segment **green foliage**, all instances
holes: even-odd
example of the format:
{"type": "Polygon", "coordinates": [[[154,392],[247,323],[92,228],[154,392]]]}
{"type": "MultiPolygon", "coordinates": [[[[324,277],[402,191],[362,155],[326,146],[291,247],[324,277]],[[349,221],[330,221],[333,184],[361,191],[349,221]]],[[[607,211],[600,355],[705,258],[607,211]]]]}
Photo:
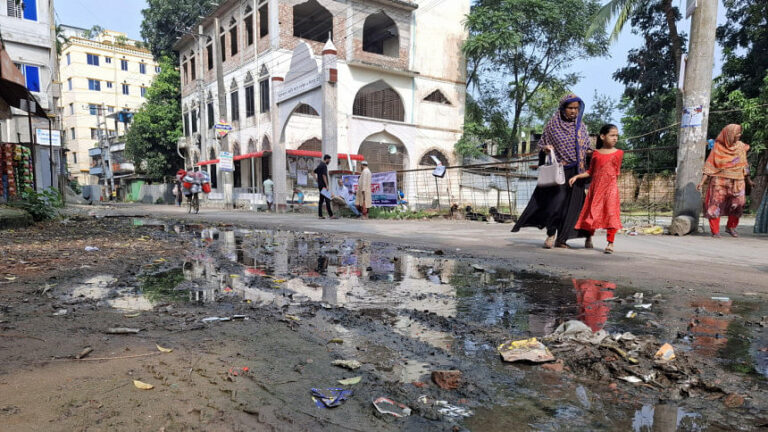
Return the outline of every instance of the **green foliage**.
{"type": "Polygon", "coordinates": [[[77,178],[75,178],[71,180],[70,179],[69,184],[70,188],[72,189],[75,194],[79,195],[82,193],[82,189],[77,178]]]}
{"type": "Polygon", "coordinates": [[[592,23],[588,30],[588,35],[600,29],[605,29],[615,17],[616,21],[610,36],[611,41],[616,41],[624,26],[633,14],[635,9],[642,0],[611,0],[603,6],[593,18],[592,23]]]}
{"type": "Polygon", "coordinates": [[[456,151],[467,151],[490,139],[514,153],[524,116],[538,100],[536,95],[541,91],[564,89],[578,81],[578,75],[565,73],[575,60],[606,55],[607,51],[607,40],[604,32],[599,30],[587,37],[584,26],[599,9],[599,2],[595,0],[477,0],[466,20],[469,36],[463,47],[468,64],[468,86],[481,113],[469,119],[469,126],[456,151]]]}
{"type": "Polygon", "coordinates": [[[723,0],[726,10],[727,22],[717,28],[717,39],[723,48],[723,59],[722,74],[719,79],[726,95],[740,89],[746,98],[755,98],[759,96],[768,67],[768,24],[765,19],[768,15],[768,2],[761,0],[723,0]]]}
{"type": "Polygon", "coordinates": [[[49,188],[40,192],[36,192],[33,188],[26,188],[21,194],[21,199],[10,203],[12,206],[23,209],[30,214],[35,221],[40,221],[49,220],[57,217],[59,213],[57,209],[63,207],[63,200],[58,190],[53,188],[49,188]]]}
{"type": "Polygon", "coordinates": [[[617,107],[617,103],[610,97],[606,95],[602,95],[595,91],[594,96],[594,104],[590,107],[587,108],[587,112],[583,117],[583,121],[586,125],[590,133],[598,133],[602,126],[609,123],[613,123],[613,117],[617,107]]]}
{"type": "Polygon", "coordinates": [[[434,217],[438,215],[437,211],[423,211],[404,210],[397,208],[374,207],[369,209],[369,218],[374,219],[397,220],[410,220],[434,217]]]}
{"type": "Polygon", "coordinates": [[[168,57],[172,59],[172,63],[176,64],[177,54],[173,49],[178,37],[184,35],[180,32],[193,28],[201,16],[206,16],[217,3],[206,0],[148,0],[146,9],[142,10],[143,20],[141,26],[141,35],[148,44],[153,55],[157,58],[168,57]]]}
{"type": "Polygon", "coordinates": [[[174,290],[184,279],[183,270],[180,268],[170,270],[151,274],[143,275],[140,279],[142,292],[147,299],[152,302],[158,302],[181,301],[188,299],[188,291],[174,290]]]}
{"type": "Polygon", "coordinates": [[[715,100],[717,100],[717,107],[727,107],[726,112],[712,114],[710,119],[709,137],[715,137],[728,124],[734,123],[742,125],[742,140],[750,145],[749,157],[751,162],[752,172],[758,173],[762,171],[757,166],[760,153],[768,149],[768,108],[768,74],[765,75],[760,93],[755,97],[749,98],[740,89],[726,94],[727,85],[719,86],[715,91],[715,100]]]}
{"type": "Polygon", "coordinates": [[[160,60],[161,72],[155,78],[151,86],[147,91],[147,101],[135,115],[126,137],[126,147],[125,154],[128,159],[133,161],[138,171],[146,176],[151,180],[161,180],[165,176],[173,175],[182,162],[176,151],[177,140],[182,136],[182,131],[180,97],[180,78],[179,73],[173,66],[171,59],[166,57],[160,60]]]}

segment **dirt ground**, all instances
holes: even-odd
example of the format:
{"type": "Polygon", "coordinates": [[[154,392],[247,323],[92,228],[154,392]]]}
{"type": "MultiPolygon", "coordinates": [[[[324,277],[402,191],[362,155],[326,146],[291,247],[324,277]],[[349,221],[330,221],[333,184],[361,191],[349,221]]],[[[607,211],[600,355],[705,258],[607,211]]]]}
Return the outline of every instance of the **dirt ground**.
{"type": "MultiPolygon", "coordinates": [[[[246,224],[202,223],[198,220],[155,221],[146,218],[75,216],[22,229],[1,232],[0,241],[0,430],[41,430],[372,431],[631,430],[758,430],[768,424],[766,308],[759,293],[712,300],[713,294],[682,287],[653,290],[620,283],[594,292],[592,283],[517,271],[509,258],[472,258],[466,251],[419,249],[401,244],[305,231],[265,230],[246,224]],[[613,350],[592,347],[578,353],[556,352],[559,367],[502,363],[495,347],[504,340],[544,336],[567,319],[580,319],[615,333],[631,332],[658,343],[671,341],[680,356],[679,368],[641,386],[619,380],[622,360],[613,350]],[[309,391],[340,387],[354,392],[339,408],[318,408],[309,391]],[[407,405],[413,413],[404,419],[378,413],[371,402],[382,395],[407,405]],[[462,375],[458,389],[441,389],[429,376],[435,370],[459,370],[462,375]],[[335,360],[358,360],[361,368],[352,371],[331,364],[335,360]],[[338,380],[360,376],[360,384],[342,386],[338,380]],[[114,328],[138,329],[134,334],[111,334],[114,328]],[[134,379],[155,386],[150,391],[136,388],[134,379]],[[445,412],[446,404],[470,417],[445,412]],[[644,292],[645,300],[636,302],[638,291],[644,292]],[[612,363],[604,370],[594,365],[612,363]],[[633,310],[638,318],[625,318],[633,310]],[[654,306],[637,308],[646,301],[654,306]]],[[[655,366],[641,358],[641,367],[661,371],[668,366],[655,366]]]]}

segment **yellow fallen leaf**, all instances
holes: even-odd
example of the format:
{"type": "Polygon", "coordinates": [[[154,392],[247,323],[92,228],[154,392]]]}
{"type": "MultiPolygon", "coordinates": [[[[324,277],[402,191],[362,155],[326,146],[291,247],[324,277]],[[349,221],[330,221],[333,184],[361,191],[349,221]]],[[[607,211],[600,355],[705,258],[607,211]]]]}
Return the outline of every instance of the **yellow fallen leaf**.
{"type": "Polygon", "coordinates": [[[173,349],[161,347],[161,346],[156,344],[157,349],[161,352],[165,353],[169,353],[173,351],[173,349]]]}
{"type": "Polygon", "coordinates": [[[11,281],[16,280],[16,277],[14,276],[6,276],[5,279],[11,281]]]}
{"type": "Polygon", "coordinates": [[[334,343],[337,344],[343,344],[343,340],[340,338],[335,338],[330,340],[329,339],[328,344],[334,343]]]}
{"type": "Polygon", "coordinates": [[[287,314],[286,313],[285,318],[295,321],[299,321],[301,320],[298,316],[287,314]]]}
{"type": "Polygon", "coordinates": [[[284,279],[274,279],[274,282],[277,283],[283,283],[287,281],[284,279]]]}
{"type": "Polygon", "coordinates": [[[239,278],[240,276],[236,274],[231,274],[230,277],[234,279],[235,278],[239,278]]]}
{"type": "Polygon", "coordinates": [[[338,383],[342,385],[353,385],[357,384],[361,381],[362,377],[358,376],[359,377],[355,377],[346,379],[338,380],[338,383]]]}
{"type": "Polygon", "coordinates": [[[146,390],[150,390],[154,388],[154,386],[150,384],[145,383],[138,380],[133,380],[134,385],[139,389],[146,390]]]}
{"type": "Polygon", "coordinates": [[[156,259],[152,262],[160,264],[161,263],[166,262],[166,260],[162,258],[158,258],[160,259],[156,259]]]}

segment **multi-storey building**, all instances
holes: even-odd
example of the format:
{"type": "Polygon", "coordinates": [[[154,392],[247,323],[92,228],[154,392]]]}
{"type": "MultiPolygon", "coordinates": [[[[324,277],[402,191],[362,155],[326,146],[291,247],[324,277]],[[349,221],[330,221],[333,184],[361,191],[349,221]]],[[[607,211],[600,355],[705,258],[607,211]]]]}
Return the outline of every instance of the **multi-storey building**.
{"type": "Polygon", "coordinates": [[[0,119],[0,142],[17,143],[30,147],[32,142],[38,141],[35,150],[35,178],[38,189],[57,185],[56,175],[59,170],[60,148],[60,138],[50,147],[48,142],[39,142],[44,135],[48,137],[49,126],[54,133],[50,135],[57,138],[58,121],[55,110],[60,91],[56,83],[56,50],[52,0],[0,0],[0,32],[4,48],[11,60],[23,75],[26,86],[30,93],[34,97],[38,115],[31,118],[32,139],[27,113],[17,108],[10,108],[10,112],[0,119]],[[53,155],[50,155],[49,148],[53,149],[53,155]],[[43,110],[49,118],[43,117],[43,110]]]}
{"type": "MultiPolygon", "coordinates": [[[[227,191],[222,191],[219,157],[222,150],[235,154],[234,195],[251,188],[259,191],[262,180],[270,175],[275,183],[276,202],[280,204],[290,197],[293,186],[311,184],[311,171],[318,160],[307,159],[325,152],[335,156],[331,168],[345,168],[356,159],[367,158],[372,171],[401,171],[435,164],[435,158],[446,165],[457,161],[452,148],[462,134],[466,89],[464,60],[460,51],[467,34],[462,22],[469,11],[470,0],[347,0],[226,0],[199,23],[185,23],[190,31],[177,43],[181,69],[184,134],[178,145],[184,151],[187,166],[209,170],[224,199],[227,191]],[[217,138],[215,125],[225,119],[233,128],[225,139],[217,138]]],[[[411,185],[397,185],[407,191],[411,185]]]]}
{"type": "Polygon", "coordinates": [[[114,120],[115,114],[122,111],[134,112],[145,102],[146,92],[160,68],[149,51],[136,41],[128,39],[124,33],[107,30],[94,35],[88,30],[63,25],[63,31],[68,39],[62,50],[60,58],[60,77],[62,85],[62,96],[60,100],[60,109],[69,152],[67,156],[71,174],[83,185],[98,184],[98,177],[101,173],[102,166],[92,166],[94,160],[88,154],[98,151],[100,136],[115,136],[124,132],[122,125],[114,120]]]}

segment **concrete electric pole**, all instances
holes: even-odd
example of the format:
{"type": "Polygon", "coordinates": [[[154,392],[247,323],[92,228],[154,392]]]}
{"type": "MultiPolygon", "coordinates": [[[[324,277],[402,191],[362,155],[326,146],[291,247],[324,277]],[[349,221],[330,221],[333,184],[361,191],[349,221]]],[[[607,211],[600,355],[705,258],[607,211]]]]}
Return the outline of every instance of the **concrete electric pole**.
{"type": "Polygon", "coordinates": [[[678,148],[674,211],[674,218],[669,229],[670,233],[676,235],[685,235],[697,229],[702,206],[702,195],[695,187],[701,180],[704,161],[714,62],[714,53],[718,0],[698,0],[698,5],[692,15],[690,46],[684,77],[683,100],[683,112],[678,143],[678,148]]]}

